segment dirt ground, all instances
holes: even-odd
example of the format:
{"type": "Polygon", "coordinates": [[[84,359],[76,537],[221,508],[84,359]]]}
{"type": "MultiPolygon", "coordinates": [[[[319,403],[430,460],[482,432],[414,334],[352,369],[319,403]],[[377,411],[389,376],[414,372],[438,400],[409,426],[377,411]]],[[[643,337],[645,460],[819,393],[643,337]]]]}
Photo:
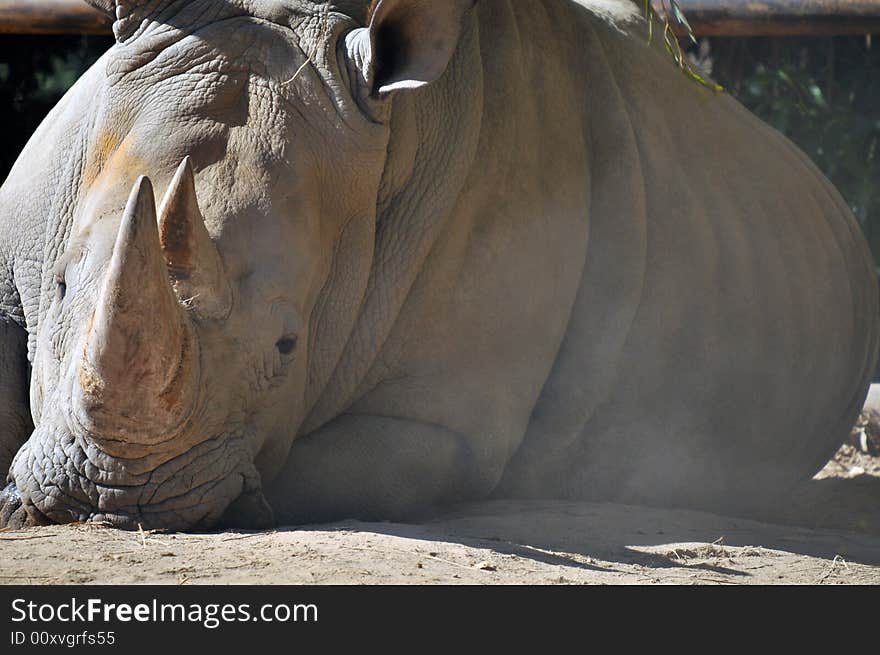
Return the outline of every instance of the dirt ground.
{"type": "Polygon", "coordinates": [[[355,522],[254,533],[175,534],[118,531],[95,525],[73,525],[0,532],[0,582],[16,584],[102,584],[139,583],[184,584],[587,584],[880,584],[880,429],[865,421],[818,477],[796,511],[773,522],[760,522],[700,512],[593,503],[493,501],[462,506],[441,519],[418,525],[355,522]]]}

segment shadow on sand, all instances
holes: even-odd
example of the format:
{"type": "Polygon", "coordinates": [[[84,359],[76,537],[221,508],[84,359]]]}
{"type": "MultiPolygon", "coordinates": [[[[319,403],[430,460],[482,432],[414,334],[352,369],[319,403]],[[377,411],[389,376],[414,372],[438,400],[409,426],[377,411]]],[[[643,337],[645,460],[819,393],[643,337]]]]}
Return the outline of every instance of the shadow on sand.
{"type": "Polygon", "coordinates": [[[496,500],[460,505],[432,520],[417,524],[344,522],[320,528],[334,530],[367,529],[372,532],[410,539],[443,542],[485,549],[546,564],[607,571],[608,566],[594,566],[592,560],[653,568],[688,566],[739,578],[750,574],[724,565],[728,559],[771,554],[776,551],[832,560],[837,558],[868,565],[880,565],[880,478],[865,476],[852,479],[813,480],[786,502],[743,519],[689,509],[673,509],[590,502],[496,500]]]}

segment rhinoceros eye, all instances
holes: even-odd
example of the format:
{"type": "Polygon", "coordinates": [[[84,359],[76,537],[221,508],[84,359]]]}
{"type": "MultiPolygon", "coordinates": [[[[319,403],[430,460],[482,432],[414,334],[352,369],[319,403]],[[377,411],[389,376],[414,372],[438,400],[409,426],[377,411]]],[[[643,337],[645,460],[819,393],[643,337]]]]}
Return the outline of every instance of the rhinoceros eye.
{"type": "Polygon", "coordinates": [[[57,296],[59,301],[65,298],[67,289],[67,285],[63,275],[55,275],[56,290],[57,296]]]}
{"type": "Polygon", "coordinates": [[[279,339],[276,343],[276,349],[283,355],[290,355],[295,349],[297,344],[297,340],[296,336],[289,336],[279,339]]]}

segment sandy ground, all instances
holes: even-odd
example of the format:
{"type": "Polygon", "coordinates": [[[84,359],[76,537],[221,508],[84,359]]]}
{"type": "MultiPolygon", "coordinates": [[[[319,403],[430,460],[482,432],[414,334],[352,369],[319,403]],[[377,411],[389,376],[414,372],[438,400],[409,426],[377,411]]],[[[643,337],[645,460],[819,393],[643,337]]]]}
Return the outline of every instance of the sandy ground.
{"type": "Polygon", "coordinates": [[[880,584],[880,458],[874,455],[880,444],[871,428],[863,425],[817,478],[796,509],[784,516],[770,516],[775,523],[724,517],[701,512],[591,503],[495,501],[461,506],[444,518],[417,525],[352,522],[255,533],[233,532],[203,534],[131,533],[93,525],[59,526],[0,532],[0,582],[17,584],[107,584],[130,583],[192,584],[425,584],[880,584]]]}
{"type": "Polygon", "coordinates": [[[0,558],[3,582],[33,584],[70,583],[255,584],[380,584],[413,583],[488,584],[673,583],[677,584],[880,583],[880,536],[839,531],[775,525],[696,512],[663,510],[606,504],[542,502],[521,503],[491,502],[463,507],[453,516],[423,525],[349,523],[260,533],[176,534],[132,533],[86,525],[29,529],[0,535],[0,558]]]}

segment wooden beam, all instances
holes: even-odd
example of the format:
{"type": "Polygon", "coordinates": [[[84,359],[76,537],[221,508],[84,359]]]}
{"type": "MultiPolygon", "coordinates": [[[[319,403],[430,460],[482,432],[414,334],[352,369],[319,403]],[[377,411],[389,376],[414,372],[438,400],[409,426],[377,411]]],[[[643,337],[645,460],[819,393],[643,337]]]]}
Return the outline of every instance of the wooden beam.
{"type": "MultiPolygon", "coordinates": [[[[679,0],[679,4],[697,36],[771,36],[880,34],[880,0],[679,0]]],[[[669,7],[669,0],[651,0],[658,12],[664,1],[669,7]]]]}
{"type": "Polygon", "coordinates": [[[0,0],[0,34],[111,34],[111,20],[81,0],[0,0]]]}
{"type": "MultiPolygon", "coordinates": [[[[880,0],[678,0],[697,36],[780,36],[797,35],[880,34],[880,0]]],[[[0,0],[0,33],[43,34],[69,34],[73,33],[110,34],[110,20],[80,0],[0,0]]],[[[660,9],[664,0],[651,0],[656,8],[660,9]]]]}

